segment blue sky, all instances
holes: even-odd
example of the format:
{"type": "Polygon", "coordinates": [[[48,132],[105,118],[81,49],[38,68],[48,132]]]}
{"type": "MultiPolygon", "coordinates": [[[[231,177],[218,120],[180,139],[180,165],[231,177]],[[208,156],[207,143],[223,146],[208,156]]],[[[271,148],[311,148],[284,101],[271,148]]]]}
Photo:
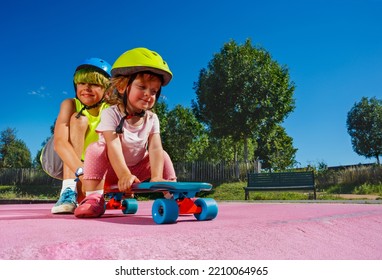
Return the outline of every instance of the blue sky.
{"type": "Polygon", "coordinates": [[[357,155],[352,149],[350,137],[346,129],[346,116],[352,106],[364,96],[382,98],[381,84],[382,78],[382,0],[311,0],[267,1],[249,0],[245,1],[205,0],[181,1],[172,0],[152,1],[131,1],[125,0],[107,1],[38,1],[26,1],[14,0],[2,5],[0,12],[1,43],[0,47],[1,65],[0,69],[2,109],[0,113],[0,132],[8,127],[17,129],[17,137],[25,142],[34,157],[43,142],[50,134],[50,128],[58,113],[62,99],[74,96],[72,77],[75,67],[85,59],[91,57],[100,57],[112,64],[119,55],[130,48],[145,47],[159,52],[168,63],[174,75],[172,82],[162,90],[170,109],[179,104],[190,108],[192,99],[197,99],[192,85],[197,81],[199,73],[227,41],[234,40],[240,45],[249,37],[254,45],[265,48],[279,64],[284,65],[289,69],[291,79],[295,84],[296,109],[283,124],[287,132],[294,140],[294,145],[298,150],[296,158],[301,166],[323,162],[331,166],[376,162],[357,155]]]}

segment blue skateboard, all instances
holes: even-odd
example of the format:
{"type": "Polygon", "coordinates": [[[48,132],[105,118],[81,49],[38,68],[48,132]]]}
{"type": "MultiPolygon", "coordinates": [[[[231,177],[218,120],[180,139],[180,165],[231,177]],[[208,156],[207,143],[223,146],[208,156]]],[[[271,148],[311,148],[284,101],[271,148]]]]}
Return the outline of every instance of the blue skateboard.
{"type": "MultiPolygon", "coordinates": [[[[131,193],[154,193],[152,192],[168,193],[171,198],[169,199],[161,198],[155,200],[152,206],[152,217],[155,223],[160,224],[164,224],[175,223],[179,215],[188,214],[193,214],[197,220],[201,221],[214,219],[218,213],[218,209],[216,201],[211,198],[196,198],[196,193],[203,191],[211,191],[212,185],[208,183],[192,182],[146,182],[142,183],[133,184],[131,188],[131,193]]],[[[138,203],[136,199],[128,198],[124,198],[124,193],[118,191],[114,192],[112,191],[105,194],[106,198],[108,198],[106,205],[106,209],[122,209],[123,214],[135,214],[138,209],[138,203]]]]}

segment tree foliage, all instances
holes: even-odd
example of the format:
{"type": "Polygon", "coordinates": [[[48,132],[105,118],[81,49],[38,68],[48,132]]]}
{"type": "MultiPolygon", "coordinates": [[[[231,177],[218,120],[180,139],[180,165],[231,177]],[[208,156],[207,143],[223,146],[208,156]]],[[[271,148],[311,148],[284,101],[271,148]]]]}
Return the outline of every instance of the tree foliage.
{"type": "Polygon", "coordinates": [[[365,97],[363,97],[360,102],[356,103],[355,104],[348,113],[347,118],[347,130],[351,138],[353,149],[357,154],[369,158],[376,158],[378,164],[380,164],[379,156],[382,154],[382,100],[379,100],[374,97],[369,99],[365,97]]]}
{"type": "Polygon", "coordinates": [[[24,141],[20,140],[16,138],[16,129],[8,128],[1,132],[0,141],[0,167],[5,168],[28,168],[32,166],[31,154],[24,141]]]}
{"type": "Polygon", "coordinates": [[[253,47],[248,39],[245,44],[241,46],[232,41],[224,45],[220,53],[216,54],[206,69],[202,69],[199,76],[199,80],[195,85],[197,97],[197,102],[193,102],[193,109],[198,119],[207,124],[213,134],[217,136],[232,136],[236,141],[252,135],[262,127],[282,122],[285,118],[294,108],[294,102],[293,98],[294,86],[289,80],[288,70],[272,60],[270,54],[263,49],[253,47]]]}
{"type": "Polygon", "coordinates": [[[298,150],[293,147],[293,139],[287,135],[284,128],[278,125],[265,137],[260,137],[258,140],[258,147],[256,154],[258,158],[262,159],[262,167],[265,169],[279,170],[284,170],[288,167],[296,165],[295,154],[298,150]]]}
{"type": "Polygon", "coordinates": [[[204,151],[199,157],[199,161],[200,160],[211,162],[219,162],[223,161],[229,163],[240,161],[250,161],[254,160],[254,153],[256,146],[256,142],[250,141],[247,146],[249,158],[244,158],[244,145],[243,141],[235,141],[230,137],[219,138],[213,137],[209,135],[208,142],[208,147],[204,151]]]}
{"type": "Polygon", "coordinates": [[[285,119],[294,109],[294,85],[290,80],[288,70],[285,66],[280,66],[265,49],[252,46],[251,42],[248,38],[243,45],[239,45],[232,41],[224,45],[220,52],[214,55],[207,68],[200,71],[199,80],[195,83],[194,88],[196,90],[197,100],[192,102],[192,109],[198,119],[208,127],[212,137],[221,138],[230,138],[235,142],[241,141],[246,145],[248,139],[268,136],[260,133],[265,131],[270,133],[275,125],[282,123],[285,119]]]}
{"type": "Polygon", "coordinates": [[[196,119],[191,110],[180,105],[177,105],[174,109],[168,112],[165,116],[161,116],[161,127],[163,127],[162,137],[164,149],[169,153],[174,162],[181,162],[197,160],[198,156],[203,153],[204,148],[208,145],[208,137],[202,124],[196,119]]]}

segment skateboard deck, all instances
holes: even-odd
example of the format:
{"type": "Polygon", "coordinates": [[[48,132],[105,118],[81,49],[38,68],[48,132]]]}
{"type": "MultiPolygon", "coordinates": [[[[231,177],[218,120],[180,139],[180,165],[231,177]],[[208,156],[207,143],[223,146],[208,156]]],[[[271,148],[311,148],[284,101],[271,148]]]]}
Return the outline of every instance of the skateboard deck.
{"type": "Polygon", "coordinates": [[[194,197],[198,192],[203,191],[208,191],[212,190],[212,185],[208,183],[192,182],[142,182],[144,183],[133,184],[131,188],[132,192],[140,193],[151,192],[163,192],[167,191],[180,196],[194,197]]]}
{"type": "MultiPolygon", "coordinates": [[[[131,193],[152,193],[157,192],[166,193],[168,198],[164,198],[156,199],[152,206],[152,216],[154,221],[158,224],[175,223],[179,215],[188,214],[193,214],[197,220],[212,220],[217,216],[218,210],[217,204],[215,200],[211,198],[196,198],[196,193],[203,191],[212,191],[212,185],[208,183],[198,182],[145,182],[133,184],[130,190],[131,193]]],[[[136,199],[128,198],[124,198],[125,194],[121,192],[116,188],[112,188],[104,195],[109,199],[106,204],[106,209],[122,209],[122,212],[126,214],[136,214],[138,207],[138,203],[136,199]]]]}

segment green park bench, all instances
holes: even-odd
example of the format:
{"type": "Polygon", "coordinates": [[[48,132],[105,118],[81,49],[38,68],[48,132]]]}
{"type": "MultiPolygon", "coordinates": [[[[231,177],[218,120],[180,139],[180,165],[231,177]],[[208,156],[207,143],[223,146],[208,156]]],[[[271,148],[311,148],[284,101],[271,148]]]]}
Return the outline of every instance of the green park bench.
{"type": "Polygon", "coordinates": [[[271,191],[306,190],[312,190],[314,193],[314,199],[316,199],[316,189],[313,171],[308,171],[306,172],[286,172],[264,173],[248,173],[247,176],[248,181],[247,186],[243,188],[245,192],[245,200],[249,200],[249,191],[271,191]]]}

